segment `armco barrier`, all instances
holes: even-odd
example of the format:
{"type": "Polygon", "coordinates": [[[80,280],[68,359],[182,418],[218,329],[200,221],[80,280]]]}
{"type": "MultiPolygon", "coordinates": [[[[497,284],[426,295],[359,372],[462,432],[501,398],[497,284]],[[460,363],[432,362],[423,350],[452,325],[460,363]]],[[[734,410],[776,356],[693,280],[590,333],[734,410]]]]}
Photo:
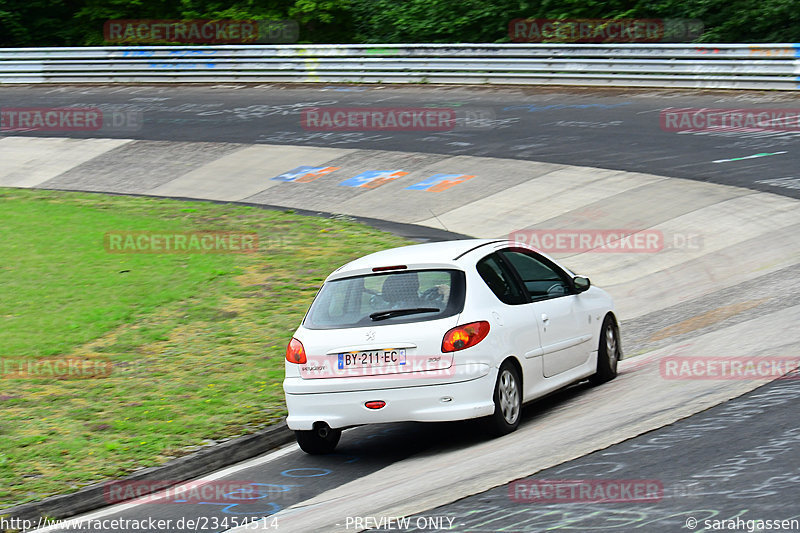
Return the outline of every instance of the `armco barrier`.
{"type": "Polygon", "coordinates": [[[270,45],[93,47],[77,48],[26,48],[0,49],[0,84],[54,83],[253,82],[318,82],[565,85],[688,88],[761,89],[796,90],[800,87],[800,44],[449,44],[403,45],[270,45]]]}

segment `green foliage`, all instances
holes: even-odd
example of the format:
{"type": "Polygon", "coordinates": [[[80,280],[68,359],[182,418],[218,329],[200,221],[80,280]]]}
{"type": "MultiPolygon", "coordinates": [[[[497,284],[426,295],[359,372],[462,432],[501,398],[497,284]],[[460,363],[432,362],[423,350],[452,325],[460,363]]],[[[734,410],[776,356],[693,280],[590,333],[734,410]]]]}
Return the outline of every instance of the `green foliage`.
{"type": "Polygon", "coordinates": [[[300,43],[421,43],[508,42],[508,21],[517,18],[658,18],[699,19],[705,24],[705,33],[697,40],[701,42],[800,42],[800,11],[795,0],[236,0],[232,3],[218,0],[0,0],[0,46],[73,46],[105,44],[102,33],[103,23],[111,19],[248,19],[295,20],[301,25],[300,43]]]}

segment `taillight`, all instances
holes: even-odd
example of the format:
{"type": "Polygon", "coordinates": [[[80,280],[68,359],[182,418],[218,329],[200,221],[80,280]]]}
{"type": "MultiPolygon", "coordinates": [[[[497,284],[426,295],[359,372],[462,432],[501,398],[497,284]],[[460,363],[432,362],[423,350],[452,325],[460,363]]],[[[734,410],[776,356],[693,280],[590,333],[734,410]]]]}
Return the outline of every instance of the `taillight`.
{"type": "Polygon", "coordinates": [[[303,346],[301,342],[295,338],[292,338],[286,349],[286,360],[291,363],[301,364],[305,364],[307,361],[306,354],[303,346]]]}
{"type": "Polygon", "coordinates": [[[443,338],[442,347],[442,352],[452,352],[462,350],[474,346],[483,340],[488,335],[490,328],[488,321],[479,321],[455,327],[447,332],[443,338]]]}

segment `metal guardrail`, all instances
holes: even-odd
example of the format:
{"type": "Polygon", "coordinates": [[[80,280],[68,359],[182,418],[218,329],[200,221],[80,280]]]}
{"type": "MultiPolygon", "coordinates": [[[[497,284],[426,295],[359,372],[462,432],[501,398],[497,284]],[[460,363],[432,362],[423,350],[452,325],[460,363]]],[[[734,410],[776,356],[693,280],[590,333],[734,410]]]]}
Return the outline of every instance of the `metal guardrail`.
{"type": "Polygon", "coordinates": [[[130,83],[183,82],[223,83],[240,82],[317,82],[570,85],[800,90],[800,44],[459,44],[418,44],[414,45],[271,45],[91,47],[79,48],[24,48],[0,49],[0,84],[63,83],[130,83]]]}

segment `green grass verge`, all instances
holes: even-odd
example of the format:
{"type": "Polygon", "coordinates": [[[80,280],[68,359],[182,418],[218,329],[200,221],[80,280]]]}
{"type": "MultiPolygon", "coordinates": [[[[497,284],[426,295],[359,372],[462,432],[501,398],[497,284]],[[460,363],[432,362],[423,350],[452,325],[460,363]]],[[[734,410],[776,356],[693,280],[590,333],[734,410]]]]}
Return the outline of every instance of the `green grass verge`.
{"type": "Polygon", "coordinates": [[[405,240],[348,220],[303,216],[235,205],[30,190],[0,189],[0,482],[0,508],[71,491],[100,480],[123,476],[140,468],[160,464],[212,441],[248,433],[277,421],[286,411],[281,387],[285,346],[325,276],[341,264],[372,251],[410,244],[405,240]],[[257,231],[260,245],[256,254],[112,254],[105,251],[103,236],[107,231],[257,231]],[[107,376],[84,379],[14,374],[18,365],[66,358],[111,362],[114,370],[107,376]]]}

